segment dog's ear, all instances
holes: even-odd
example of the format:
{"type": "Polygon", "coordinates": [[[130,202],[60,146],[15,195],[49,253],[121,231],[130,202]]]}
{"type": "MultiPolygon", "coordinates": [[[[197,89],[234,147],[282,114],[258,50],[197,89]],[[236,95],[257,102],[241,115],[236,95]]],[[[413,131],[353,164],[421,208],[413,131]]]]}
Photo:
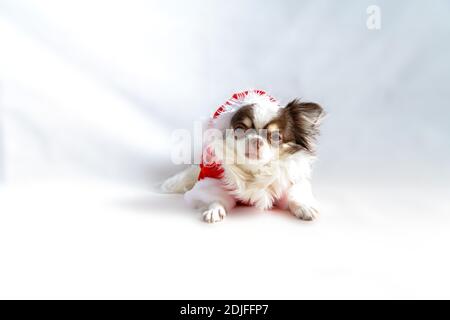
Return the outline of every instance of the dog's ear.
{"type": "Polygon", "coordinates": [[[291,131],[290,133],[295,137],[295,143],[312,152],[314,148],[314,142],[315,138],[319,132],[319,126],[325,114],[323,108],[318,104],[310,102],[301,102],[297,99],[290,102],[284,109],[284,113],[287,123],[287,129],[291,131]]]}

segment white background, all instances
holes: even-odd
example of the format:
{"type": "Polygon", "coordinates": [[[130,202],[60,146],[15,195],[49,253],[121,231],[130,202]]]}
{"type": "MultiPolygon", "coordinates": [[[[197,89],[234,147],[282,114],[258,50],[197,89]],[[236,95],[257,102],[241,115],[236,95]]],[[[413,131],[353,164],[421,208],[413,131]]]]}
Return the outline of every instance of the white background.
{"type": "Polygon", "coordinates": [[[446,1],[210,1],[52,1],[0,0],[0,298],[450,298],[449,217],[450,139],[449,112],[450,54],[450,3],[446,1]],[[201,223],[199,214],[185,206],[181,196],[157,194],[157,183],[181,168],[170,164],[170,133],[177,128],[192,129],[192,122],[208,116],[234,92],[253,87],[265,90],[283,102],[296,97],[321,103],[329,114],[324,124],[314,176],[314,189],[324,208],[319,221],[305,224],[282,212],[259,212],[250,208],[237,208],[223,223],[213,226],[201,223]],[[382,9],[381,31],[366,29],[366,8],[374,3],[382,9]]]}

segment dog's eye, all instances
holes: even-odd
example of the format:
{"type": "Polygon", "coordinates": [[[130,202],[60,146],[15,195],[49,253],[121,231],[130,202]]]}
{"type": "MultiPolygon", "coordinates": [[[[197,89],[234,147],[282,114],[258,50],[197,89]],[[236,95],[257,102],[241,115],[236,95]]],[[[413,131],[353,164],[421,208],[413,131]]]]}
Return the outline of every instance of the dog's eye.
{"type": "Polygon", "coordinates": [[[282,139],[282,134],[278,131],[274,131],[270,133],[270,139],[272,143],[277,144],[281,143],[282,139]]]}

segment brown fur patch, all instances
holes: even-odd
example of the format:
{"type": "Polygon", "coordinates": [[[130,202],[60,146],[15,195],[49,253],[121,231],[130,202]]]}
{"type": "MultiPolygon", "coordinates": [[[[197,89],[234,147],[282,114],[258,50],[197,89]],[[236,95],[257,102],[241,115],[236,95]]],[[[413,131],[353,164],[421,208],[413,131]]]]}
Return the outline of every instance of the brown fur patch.
{"type": "Polygon", "coordinates": [[[245,130],[249,129],[254,128],[253,121],[253,115],[254,117],[253,109],[254,105],[250,104],[242,107],[234,114],[231,120],[231,127],[234,129],[241,129],[245,130]]]}
{"type": "Polygon", "coordinates": [[[298,100],[294,100],[282,109],[278,118],[274,119],[267,127],[269,127],[275,124],[279,127],[282,137],[283,144],[282,148],[285,152],[294,153],[301,149],[305,149],[310,152],[314,152],[314,142],[316,137],[319,132],[319,127],[320,121],[323,116],[324,112],[321,106],[315,103],[306,102],[304,103],[298,100]]]}

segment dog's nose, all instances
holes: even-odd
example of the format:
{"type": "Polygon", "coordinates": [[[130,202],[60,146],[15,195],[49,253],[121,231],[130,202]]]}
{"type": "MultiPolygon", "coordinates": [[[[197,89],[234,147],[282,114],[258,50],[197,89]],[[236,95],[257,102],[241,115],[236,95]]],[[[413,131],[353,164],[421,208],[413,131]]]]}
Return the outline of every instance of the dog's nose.
{"type": "Polygon", "coordinates": [[[253,138],[251,142],[255,148],[259,148],[262,147],[262,146],[264,142],[262,138],[260,137],[257,137],[253,138]]]}

